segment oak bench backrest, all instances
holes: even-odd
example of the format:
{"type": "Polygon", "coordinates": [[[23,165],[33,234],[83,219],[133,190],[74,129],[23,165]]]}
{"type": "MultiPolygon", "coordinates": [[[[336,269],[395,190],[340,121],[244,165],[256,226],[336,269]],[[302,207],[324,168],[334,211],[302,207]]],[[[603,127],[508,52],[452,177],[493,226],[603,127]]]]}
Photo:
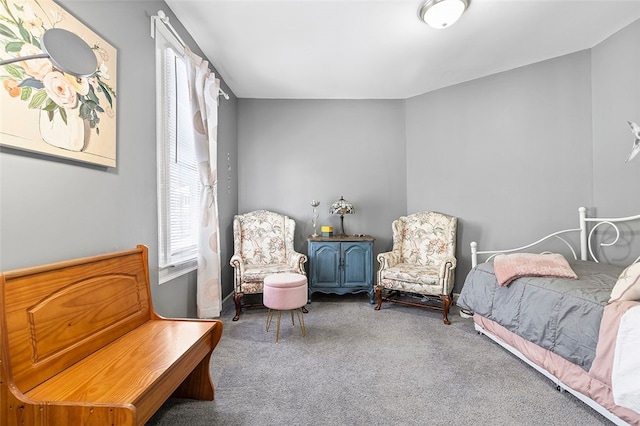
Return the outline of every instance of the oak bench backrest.
{"type": "Polygon", "coordinates": [[[12,381],[21,392],[26,392],[149,320],[156,315],[151,306],[146,247],[139,245],[137,249],[3,273],[0,279],[0,302],[1,324],[0,359],[5,366],[12,381]]]}

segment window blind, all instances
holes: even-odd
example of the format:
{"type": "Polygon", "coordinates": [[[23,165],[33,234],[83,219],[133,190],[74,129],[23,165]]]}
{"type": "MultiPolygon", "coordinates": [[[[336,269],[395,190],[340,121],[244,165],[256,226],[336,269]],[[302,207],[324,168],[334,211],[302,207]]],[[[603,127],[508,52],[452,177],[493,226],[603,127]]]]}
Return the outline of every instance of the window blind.
{"type": "Polygon", "coordinates": [[[161,188],[159,192],[163,199],[160,203],[160,267],[174,266],[193,259],[197,256],[198,240],[198,221],[200,198],[200,182],[196,162],[188,82],[187,72],[185,60],[170,47],[165,47],[163,55],[164,93],[165,91],[164,114],[165,124],[163,154],[159,166],[161,170],[160,182],[161,188]]]}

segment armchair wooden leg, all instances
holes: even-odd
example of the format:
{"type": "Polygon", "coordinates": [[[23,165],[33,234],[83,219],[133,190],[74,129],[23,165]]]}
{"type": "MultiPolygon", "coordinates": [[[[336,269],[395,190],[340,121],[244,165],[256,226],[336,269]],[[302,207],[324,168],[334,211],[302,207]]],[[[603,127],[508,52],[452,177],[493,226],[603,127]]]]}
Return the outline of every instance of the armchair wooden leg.
{"type": "Polygon", "coordinates": [[[446,295],[441,295],[439,296],[444,305],[443,312],[443,318],[444,324],[448,325],[452,324],[451,323],[448,318],[448,314],[449,310],[452,300],[450,296],[446,295]]]}
{"type": "Polygon", "coordinates": [[[382,301],[382,294],[384,287],[379,285],[375,287],[375,296],[377,303],[375,307],[374,306],[374,310],[379,310],[381,309],[382,301]]]}
{"type": "Polygon", "coordinates": [[[242,305],[243,293],[235,293],[233,297],[234,302],[236,311],[235,315],[232,320],[233,321],[238,321],[240,315],[242,311],[242,305]]]}

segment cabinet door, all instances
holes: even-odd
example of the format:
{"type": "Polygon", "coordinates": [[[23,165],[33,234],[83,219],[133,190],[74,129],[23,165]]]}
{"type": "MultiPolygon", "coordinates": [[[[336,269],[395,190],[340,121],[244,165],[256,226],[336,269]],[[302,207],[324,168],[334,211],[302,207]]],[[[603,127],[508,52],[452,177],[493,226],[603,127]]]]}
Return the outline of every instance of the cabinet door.
{"type": "Polygon", "coordinates": [[[342,242],[343,260],[342,271],[343,275],[342,280],[344,287],[366,287],[371,285],[372,281],[372,245],[367,242],[342,242]]]}
{"type": "Polygon", "coordinates": [[[312,287],[339,287],[340,277],[339,278],[340,252],[340,247],[339,243],[327,242],[312,242],[310,246],[311,260],[310,258],[311,276],[312,287]]]}

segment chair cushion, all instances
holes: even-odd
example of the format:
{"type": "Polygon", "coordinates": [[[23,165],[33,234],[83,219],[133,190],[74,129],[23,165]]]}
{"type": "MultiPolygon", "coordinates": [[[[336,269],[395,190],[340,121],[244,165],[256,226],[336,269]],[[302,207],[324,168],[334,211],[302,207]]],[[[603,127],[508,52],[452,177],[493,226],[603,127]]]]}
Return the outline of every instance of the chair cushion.
{"type": "Polygon", "coordinates": [[[241,290],[243,293],[248,294],[262,293],[264,278],[270,274],[283,273],[298,273],[299,271],[284,263],[278,263],[280,264],[260,265],[247,265],[244,273],[242,277],[241,290]]]}
{"type": "Polygon", "coordinates": [[[433,267],[417,265],[413,264],[401,263],[383,271],[381,279],[386,280],[400,281],[422,285],[434,285],[438,284],[439,277],[438,275],[439,271],[433,267]]]}
{"type": "Polygon", "coordinates": [[[237,291],[246,294],[258,294],[263,292],[263,282],[261,281],[259,282],[251,282],[241,283],[240,288],[235,291],[237,291]]]}
{"type": "MultiPolygon", "coordinates": [[[[442,285],[439,281],[438,271],[435,268],[410,264],[400,263],[388,269],[381,271],[380,282],[378,283],[386,289],[426,295],[439,295],[443,293],[442,285]]],[[[450,289],[444,289],[445,294],[450,289]]]]}

